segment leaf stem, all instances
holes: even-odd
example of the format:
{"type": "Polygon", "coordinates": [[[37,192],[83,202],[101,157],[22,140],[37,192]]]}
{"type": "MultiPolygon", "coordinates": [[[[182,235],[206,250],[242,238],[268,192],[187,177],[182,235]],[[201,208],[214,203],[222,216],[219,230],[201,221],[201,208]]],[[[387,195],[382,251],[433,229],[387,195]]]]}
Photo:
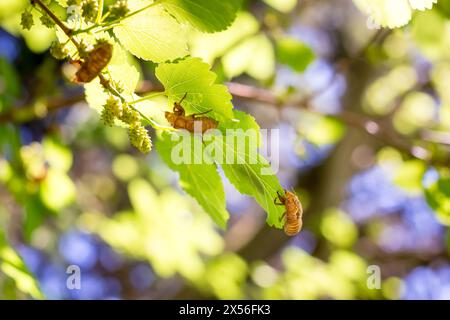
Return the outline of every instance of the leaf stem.
{"type": "Polygon", "coordinates": [[[102,18],[104,2],[104,0],[99,0],[98,7],[97,17],[96,18],[95,23],[99,24],[102,18]]]}

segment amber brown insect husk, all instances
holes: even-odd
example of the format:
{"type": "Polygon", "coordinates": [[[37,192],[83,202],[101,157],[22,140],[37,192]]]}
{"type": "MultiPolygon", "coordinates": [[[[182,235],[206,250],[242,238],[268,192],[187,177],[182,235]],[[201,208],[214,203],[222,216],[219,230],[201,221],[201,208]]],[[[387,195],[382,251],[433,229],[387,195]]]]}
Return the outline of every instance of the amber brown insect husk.
{"type": "Polygon", "coordinates": [[[110,43],[106,42],[102,42],[94,47],[94,49],[88,53],[87,57],[84,60],[75,75],[74,81],[81,83],[87,83],[91,81],[100,74],[100,73],[108,64],[111,59],[113,47],[110,43]]]}
{"type": "Polygon", "coordinates": [[[217,128],[218,122],[211,118],[205,116],[199,117],[199,115],[204,114],[209,112],[209,111],[202,113],[193,114],[188,116],[185,115],[185,111],[181,104],[185,98],[187,94],[185,94],[182,99],[174,104],[173,112],[165,112],[165,116],[167,120],[173,128],[178,129],[184,129],[192,133],[194,133],[196,123],[201,123],[201,133],[203,134],[208,130],[217,128]]]}
{"type": "Polygon", "coordinates": [[[286,210],[282,217],[285,217],[284,231],[286,235],[290,236],[294,236],[298,234],[301,230],[302,226],[302,217],[303,211],[302,206],[297,196],[292,192],[285,190],[285,196],[277,192],[277,196],[274,201],[275,204],[281,205],[285,206],[286,210]],[[278,198],[279,202],[275,202],[278,198]]]}

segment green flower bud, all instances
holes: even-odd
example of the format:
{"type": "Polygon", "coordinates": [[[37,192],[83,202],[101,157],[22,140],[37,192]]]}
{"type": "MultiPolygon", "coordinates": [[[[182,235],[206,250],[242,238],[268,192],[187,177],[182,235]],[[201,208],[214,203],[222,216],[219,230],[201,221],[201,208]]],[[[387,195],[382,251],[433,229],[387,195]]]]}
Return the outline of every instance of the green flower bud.
{"type": "Polygon", "coordinates": [[[129,128],[129,137],[131,144],[143,153],[147,153],[151,151],[152,145],[151,140],[149,136],[147,131],[144,126],[138,122],[131,124],[129,128]]]}
{"type": "Polygon", "coordinates": [[[94,22],[97,16],[98,9],[98,1],[96,0],[84,0],[81,5],[83,18],[88,22],[94,22]]]}
{"type": "Polygon", "coordinates": [[[109,16],[110,20],[116,20],[124,17],[129,11],[127,0],[119,0],[114,3],[115,4],[109,6],[109,16]]]}
{"type": "Polygon", "coordinates": [[[67,0],[67,6],[78,5],[81,3],[81,0],[67,0]]]}
{"type": "Polygon", "coordinates": [[[24,30],[30,30],[31,28],[34,24],[33,15],[28,11],[24,11],[21,16],[21,25],[24,30]]]}
{"type": "Polygon", "coordinates": [[[55,22],[45,13],[40,18],[41,23],[48,28],[53,28],[55,26],[55,22]]]}
{"type": "Polygon", "coordinates": [[[109,107],[116,118],[118,118],[122,117],[123,111],[122,103],[118,101],[118,100],[111,96],[106,103],[109,104],[109,107]]]}
{"type": "Polygon", "coordinates": [[[88,51],[88,46],[84,40],[85,39],[82,39],[79,44],[79,46],[78,51],[81,58],[85,58],[88,54],[89,50],[88,51]]]}
{"type": "Polygon", "coordinates": [[[122,116],[122,105],[119,100],[114,97],[115,96],[110,95],[107,100],[104,106],[101,114],[101,118],[106,126],[113,126],[114,124],[114,120],[122,116]]]}
{"type": "Polygon", "coordinates": [[[140,151],[143,153],[149,153],[151,151],[152,147],[152,143],[150,137],[147,135],[145,139],[143,141],[141,145],[140,151]]]}
{"type": "Polygon", "coordinates": [[[51,47],[50,50],[51,55],[55,58],[59,60],[62,60],[68,57],[68,51],[66,47],[62,44],[58,42],[53,42],[51,47]]]}
{"type": "Polygon", "coordinates": [[[138,112],[130,107],[126,105],[124,106],[123,107],[123,111],[121,117],[118,118],[125,123],[132,125],[131,124],[141,121],[140,120],[140,116],[138,112]]]}
{"type": "Polygon", "coordinates": [[[103,122],[105,126],[110,126],[111,128],[114,124],[114,120],[115,120],[114,114],[111,111],[111,110],[105,107],[104,107],[101,113],[101,119],[103,122]]]}

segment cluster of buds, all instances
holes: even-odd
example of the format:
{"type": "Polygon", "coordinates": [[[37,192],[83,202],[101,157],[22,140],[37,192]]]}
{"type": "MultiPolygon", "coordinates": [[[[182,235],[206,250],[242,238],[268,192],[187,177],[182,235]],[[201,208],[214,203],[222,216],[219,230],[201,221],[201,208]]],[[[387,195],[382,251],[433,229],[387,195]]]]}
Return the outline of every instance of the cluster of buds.
{"type": "Polygon", "coordinates": [[[111,128],[114,124],[115,119],[122,113],[122,103],[117,99],[114,96],[110,95],[103,107],[102,113],[101,114],[101,118],[105,125],[107,126],[111,126],[111,128]]]}
{"type": "Polygon", "coordinates": [[[29,145],[23,146],[20,150],[20,158],[21,158],[26,177],[29,182],[40,183],[46,178],[48,170],[48,166],[46,162],[44,151],[41,144],[34,142],[29,145]]]}
{"type": "Polygon", "coordinates": [[[81,58],[85,58],[87,57],[89,52],[93,49],[93,46],[86,42],[85,39],[82,39],[79,43],[78,49],[78,53],[81,58]]]}
{"type": "Polygon", "coordinates": [[[52,19],[48,14],[45,13],[41,15],[40,20],[42,24],[48,28],[53,28],[55,26],[55,22],[52,19]]]}
{"type": "Polygon", "coordinates": [[[56,41],[52,43],[50,50],[51,55],[55,58],[59,60],[63,60],[68,57],[69,53],[67,48],[62,44],[56,41]]]}
{"type": "Polygon", "coordinates": [[[105,125],[109,126],[113,126],[116,119],[120,120],[129,126],[129,136],[131,144],[143,153],[147,153],[151,150],[152,146],[151,140],[146,129],[141,123],[141,119],[138,112],[128,105],[124,104],[118,99],[111,95],[107,100],[104,106],[101,114],[101,118],[105,125]]]}
{"type": "Polygon", "coordinates": [[[21,16],[21,25],[24,30],[30,30],[31,28],[34,24],[33,15],[27,10],[23,12],[21,16]]]}
{"type": "Polygon", "coordinates": [[[81,1],[82,0],[67,0],[67,5],[68,7],[76,5],[74,6],[76,6],[80,5],[81,1]]]}
{"type": "Polygon", "coordinates": [[[112,20],[117,20],[124,17],[129,11],[127,0],[118,0],[113,4],[108,7],[109,14],[109,18],[112,20]]]}
{"type": "Polygon", "coordinates": [[[99,8],[98,1],[96,0],[83,0],[81,4],[82,12],[82,17],[88,22],[94,22],[97,16],[97,15],[99,8]]]}
{"type": "Polygon", "coordinates": [[[129,137],[131,144],[143,153],[147,153],[151,151],[152,145],[150,138],[147,131],[144,126],[140,123],[139,122],[135,122],[129,126],[129,137]]]}

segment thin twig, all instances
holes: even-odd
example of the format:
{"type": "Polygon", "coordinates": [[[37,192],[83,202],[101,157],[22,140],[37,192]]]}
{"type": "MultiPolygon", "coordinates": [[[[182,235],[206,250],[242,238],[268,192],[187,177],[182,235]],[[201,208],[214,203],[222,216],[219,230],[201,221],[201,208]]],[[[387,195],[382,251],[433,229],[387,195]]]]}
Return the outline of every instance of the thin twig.
{"type": "Polygon", "coordinates": [[[49,15],[49,16],[61,29],[67,36],[77,48],[80,48],[80,44],[73,38],[73,30],[67,27],[41,0],[30,0],[32,4],[34,3],[36,4],[49,15]]]}

